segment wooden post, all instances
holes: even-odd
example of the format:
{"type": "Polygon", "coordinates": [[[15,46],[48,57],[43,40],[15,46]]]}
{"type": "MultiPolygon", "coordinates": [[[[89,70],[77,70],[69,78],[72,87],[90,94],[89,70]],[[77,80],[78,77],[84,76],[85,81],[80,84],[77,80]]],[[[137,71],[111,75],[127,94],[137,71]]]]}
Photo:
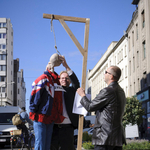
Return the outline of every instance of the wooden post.
{"type": "MultiPolygon", "coordinates": [[[[59,21],[64,28],[68,34],[79,50],[83,56],[82,74],[82,88],[85,88],[86,78],[87,62],[88,47],[89,33],[89,27],[90,19],[88,18],[81,18],[75,17],[63,16],[50,14],[43,14],[43,18],[51,19],[53,15],[53,19],[58,20],[59,20],[59,21]],[[84,47],[83,49],[81,45],[78,41],[65,22],[65,21],[69,21],[76,22],[85,23],[85,28],[84,43],[84,47]]],[[[83,127],[83,123],[84,117],[83,115],[79,115],[79,119],[78,132],[78,137],[77,150],[81,150],[82,146],[82,141],[83,127]]]]}

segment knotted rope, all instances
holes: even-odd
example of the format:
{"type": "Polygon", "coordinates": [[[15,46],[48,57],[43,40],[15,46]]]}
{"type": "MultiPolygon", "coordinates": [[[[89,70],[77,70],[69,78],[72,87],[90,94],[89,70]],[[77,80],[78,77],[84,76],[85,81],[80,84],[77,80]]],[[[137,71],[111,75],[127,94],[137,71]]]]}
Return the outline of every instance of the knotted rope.
{"type": "Polygon", "coordinates": [[[60,55],[61,55],[59,51],[57,49],[56,40],[56,36],[55,35],[53,23],[54,15],[52,13],[51,18],[51,32],[53,32],[54,36],[55,46],[54,46],[56,50],[56,52],[60,55]]]}

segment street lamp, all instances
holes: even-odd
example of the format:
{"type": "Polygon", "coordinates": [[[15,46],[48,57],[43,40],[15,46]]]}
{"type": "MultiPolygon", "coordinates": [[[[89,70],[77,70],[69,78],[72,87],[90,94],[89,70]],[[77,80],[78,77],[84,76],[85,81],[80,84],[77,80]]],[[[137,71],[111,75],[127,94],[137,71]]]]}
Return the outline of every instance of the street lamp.
{"type": "Polygon", "coordinates": [[[16,82],[13,81],[11,82],[6,84],[2,84],[0,87],[1,91],[1,107],[2,105],[2,87],[3,85],[14,84],[16,82]]]}

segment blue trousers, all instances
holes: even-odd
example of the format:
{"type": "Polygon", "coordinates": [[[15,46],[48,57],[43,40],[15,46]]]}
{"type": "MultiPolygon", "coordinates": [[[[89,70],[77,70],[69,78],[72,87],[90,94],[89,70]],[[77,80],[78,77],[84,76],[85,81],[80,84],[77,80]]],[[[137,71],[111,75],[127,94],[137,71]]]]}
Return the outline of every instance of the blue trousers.
{"type": "Polygon", "coordinates": [[[35,135],[35,145],[34,150],[48,150],[50,149],[51,141],[52,134],[53,130],[53,127],[54,123],[49,124],[45,124],[40,122],[34,121],[33,123],[35,135]]]}

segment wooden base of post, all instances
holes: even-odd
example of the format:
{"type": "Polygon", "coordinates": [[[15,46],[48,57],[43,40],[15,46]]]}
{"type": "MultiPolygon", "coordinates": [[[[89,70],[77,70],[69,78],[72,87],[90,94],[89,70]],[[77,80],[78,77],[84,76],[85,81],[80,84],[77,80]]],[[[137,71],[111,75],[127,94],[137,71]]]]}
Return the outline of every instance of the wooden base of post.
{"type": "Polygon", "coordinates": [[[82,142],[83,128],[83,124],[84,116],[83,115],[79,115],[79,119],[78,130],[78,137],[77,150],[81,150],[82,148],[82,142]]]}

